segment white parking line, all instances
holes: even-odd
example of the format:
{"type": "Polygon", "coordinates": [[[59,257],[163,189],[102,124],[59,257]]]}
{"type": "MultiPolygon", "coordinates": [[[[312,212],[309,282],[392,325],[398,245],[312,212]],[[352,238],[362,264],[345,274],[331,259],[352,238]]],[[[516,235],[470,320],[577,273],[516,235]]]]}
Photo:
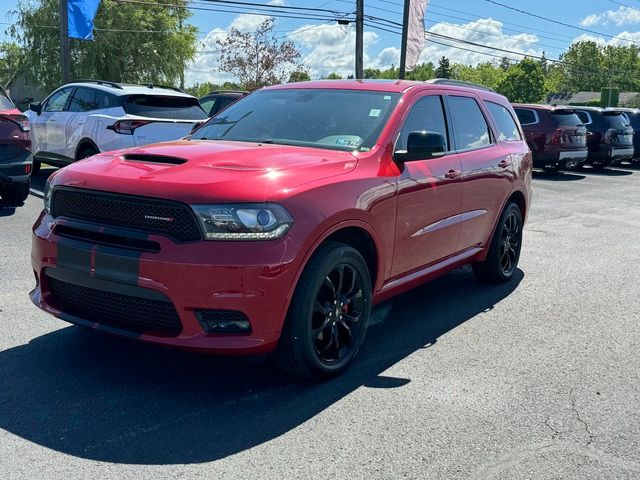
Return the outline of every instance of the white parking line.
{"type": "Polygon", "coordinates": [[[44,197],[44,193],[36,189],[32,188],[29,189],[31,190],[29,190],[31,194],[39,198],[43,198],[44,197]]]}

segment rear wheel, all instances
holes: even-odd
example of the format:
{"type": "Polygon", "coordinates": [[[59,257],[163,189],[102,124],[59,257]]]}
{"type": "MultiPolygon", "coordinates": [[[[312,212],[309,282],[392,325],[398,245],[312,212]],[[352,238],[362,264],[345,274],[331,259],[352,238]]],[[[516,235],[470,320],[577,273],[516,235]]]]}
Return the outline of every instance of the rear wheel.
{"type": "Polygon", "coordinates": [[[553,165],[551,166],[547,166],[543,167],[545,171],[551,173],[555,173],[561,170],[561,166],[559,165],[553,165]]]}
{"type": "Polygon", "coordinates": [[[14,204],[21,204],[28,198],[30,186],[30,182],[29,181],[25,182],[16,182],[12,183],[6,187],[2,194],[3,199],[8,202],[14,204]]]}
{"type": "Polygon", "coordinates": [[[81,160],[90,157],[99,153],[94,147],[88,145],[83,147],[82,147],[79,152],[76,160],[81,160]]]}
{"type": "Polygon", "coordinates": [[[364,339],[369,322],[371,306],[371,282],[366,262],[358,251],[344,244],[331,242],[321,246],[308,263],[297,285],[273,360],[279,368],[295,376],[313,379],[325,378],[341,373],[355,358],[364,339]]]}
{"type": "Polygon", "coordinates": [[[502,214],[489,247],[488,255],[484,261],[472,264],[473,271],[479,280],[498,283],[505,282],[511,279],[517,268],[522,244],[522,229],[523,225],[522,214],[518,206],[510,201],[505,208],[502,214]]]}

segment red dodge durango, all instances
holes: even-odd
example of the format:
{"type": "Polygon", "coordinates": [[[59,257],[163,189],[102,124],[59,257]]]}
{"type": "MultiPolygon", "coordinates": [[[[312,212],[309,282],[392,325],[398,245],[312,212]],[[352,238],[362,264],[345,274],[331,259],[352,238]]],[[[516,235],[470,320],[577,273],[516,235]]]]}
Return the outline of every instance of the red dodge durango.
{"type": "Polygon", "coordinates": [[[46,187],[44,210],[34,225],[32,260],[37,285],[30,295],[36,306],[66,321],[149,342],[218,354],[271,354],[276,364],[290,373],[311,379],[339,374],[354,359],[364,339],[373,305],[467,263],[482,281],[508,282],[516,271],[531,194],[532,158],[513,110],[506,98],[487,89],[443,79],[425,82],[395,81],[320,81],[274,86],[251,93],[202,125],[183,140],[100,154],[53,173],[46,187]]]}

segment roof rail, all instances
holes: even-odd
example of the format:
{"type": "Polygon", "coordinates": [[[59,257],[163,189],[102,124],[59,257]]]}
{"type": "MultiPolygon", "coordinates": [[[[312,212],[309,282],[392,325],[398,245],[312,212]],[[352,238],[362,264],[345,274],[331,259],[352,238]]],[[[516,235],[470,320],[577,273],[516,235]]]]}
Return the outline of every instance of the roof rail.
{"type": "Polygon", "coordinates": [[[150,83],[152,84],[142,84],[148,88],[159,88],[168,89],[182,93],[186,93],[182,89],[177,87],[150,83]]]}
{"type": "Polygon", "coordinates": [[[73,80],[68,83],[95,83],[97,84],[111,86],[111,87],[119,89],[123,89],[122,85],[118,83],[114,82],[101,80],[87,79],[80,79],[76,80],[73,80]]]}
{"type": "Polygon", "coordinates": [[[460,86],[479,89],[496,93],[493,88],[482,85],[460,80],[456,80],[443,78],[436,78],[434,79],[426,80],[425,83],[444,85],[460,86]]]}
{"type": "Polygon", "coordinates": [[[249,92],[238,90],[216,90],[208,93],[207,95],[209,95],[221,93],[237,93],[246,94],[249,92]]]}

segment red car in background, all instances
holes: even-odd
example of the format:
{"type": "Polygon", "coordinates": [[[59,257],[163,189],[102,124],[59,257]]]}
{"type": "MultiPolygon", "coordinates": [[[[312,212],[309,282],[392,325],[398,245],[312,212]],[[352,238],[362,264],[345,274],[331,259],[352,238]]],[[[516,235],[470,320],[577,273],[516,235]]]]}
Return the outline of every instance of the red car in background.
{"type": "Polygon", "coordinates": [[[0,86],[0,196],[6,201],[12,203],[21,203],[28,197],[30,185],[30,177],[33,165],[31,147],[30,126],[28,120],[15,106],[4,90],[0,86]]]}
{"type": "Polygon", "coordinates": [[[272,353],[278,366],[298,376],[316,378],[340,373],[354,358],[363,342],[373,305],[467,263],[482,281],[508,282],[516,272],[522,241],[522,229],[530,204],[532,158],[508,99],[491,91],[441,79],[428,82],[390,81],[321,81],[269,87],[247,95],[204,124],[186,139],[97,155],[53,173],[45,190],[45,209],[34,226],[32,262],[37,284],[30,297],[37,306],[66,321],[149,342],[219,354],[272,353]]]}

